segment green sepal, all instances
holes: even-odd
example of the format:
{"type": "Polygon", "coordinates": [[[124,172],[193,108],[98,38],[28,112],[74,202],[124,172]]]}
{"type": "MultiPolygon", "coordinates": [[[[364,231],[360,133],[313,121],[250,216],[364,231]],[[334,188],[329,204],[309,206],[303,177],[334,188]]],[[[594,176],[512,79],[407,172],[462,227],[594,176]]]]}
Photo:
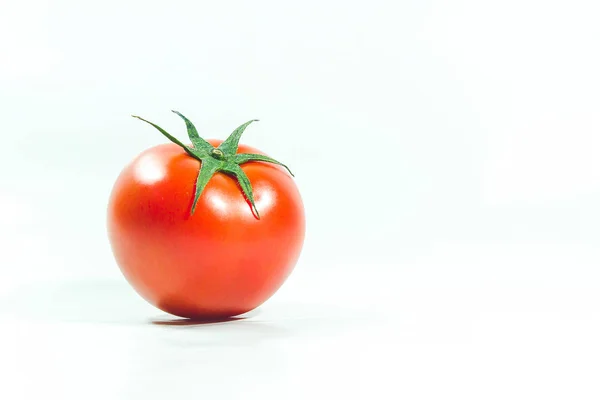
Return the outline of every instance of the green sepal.
{"type": "Polygon", "coordinates": [[[204,189],[212,177],[222,166],[222,162],[211,158],[206,158],[202,160],[200,169],[197,178],[196,182],[194,199],[192,205],[191,210],[191,214],[193,215],[198,201],[204,189]]]}
{"type": "Polygon", "coordinates": [[[176,114],[180,117],[185,121],[187,130],[188,132],[188,136],[190,140],[196,149],[202,149],[206,151],[206,152],[210,152],[214,147],[209,143],[200,137],[195,127],[192,122],[183,115],[177,111],[173,110],[171,111],[176,114]]]}
{"type": "Polygon", "coordinates": [[[242,164],[251,161],[261,161],[276,164],[284,167],[290,174],[290,175],[294,176],[290,169],[284,164],[270,157],[263,155],[259,154],[247,153],[234,154],[233,160],[237,164],[242,164]]]}
{"type": "Polygon", "coordinates": [[[160,132],[172,142],[178,145],[184,149],[187,153],[194,157],[196,157],[196,156],[190,148],[178,140],[178,139],[171,135],[159,126],[138,116],[134,115],[131,116],[145,122],[151,125],[155,128],[160,132]]]}
{"type": "Polygon", "coordinates": [[[260,215],[254,201],[253,192],[251,184],[248,177],[239,165],[234,163],[229,162],[225,164],[221,170],[222,171],[232,175],[237,179],[239,184],[243,191],[248,201],[250,202],[253,212],[257,219],[260,219],[260,215]]]}
{"type": "Polygon", "coordinates": [[[252,123],[258,121],[258,119],[253,119],[241,125],[233,131],[227,139],[219,145],[218,149],[220,149],[224,154],[228,155],[232,155],[236,154],[241,136],[247,127],[252,123]]]}

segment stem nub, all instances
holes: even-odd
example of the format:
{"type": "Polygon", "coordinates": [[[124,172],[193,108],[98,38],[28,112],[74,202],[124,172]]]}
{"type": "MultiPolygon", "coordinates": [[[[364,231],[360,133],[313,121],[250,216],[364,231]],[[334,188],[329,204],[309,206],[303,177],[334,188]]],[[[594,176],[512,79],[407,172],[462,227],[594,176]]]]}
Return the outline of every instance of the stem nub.
{"type": "Polygon", "coordinates": [[[224,153],[220,150],[216,148],[213,148],[211,151],[211,156],[216,159],[219,160],[223,160],[225,157],[224,153]]]}

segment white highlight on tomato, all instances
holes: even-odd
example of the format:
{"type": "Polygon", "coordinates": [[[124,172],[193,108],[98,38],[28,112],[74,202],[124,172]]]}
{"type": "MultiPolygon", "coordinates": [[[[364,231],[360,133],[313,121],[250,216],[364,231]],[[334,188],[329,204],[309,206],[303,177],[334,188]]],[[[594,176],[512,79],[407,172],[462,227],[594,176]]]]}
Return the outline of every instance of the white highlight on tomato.
{"type": "Polygon", "coordinates": [[[223,215],[227,215],[229,211],[230,206],[220,193],[216,192],[217,193],[207,193],[209,203],[212,209],[223,215]]]}
{"type": "Polygon", "coordinates": [[[276,199],[277,195],[272,189],[268,188],[260,188],[263,190],[256,191],[255,198],[255,203],[257,208],[259,212],[267,210],[274,206],[276,199]]]}
{"type": "Polygon", "coordinates": [[[147,184],[152,184],[157,182],[161,180],[166,176],[166,172],[160,160],[155,156],[149,153],[142,155],[136,164],[135,171],[136,178],[140,181],[147,184]]]}

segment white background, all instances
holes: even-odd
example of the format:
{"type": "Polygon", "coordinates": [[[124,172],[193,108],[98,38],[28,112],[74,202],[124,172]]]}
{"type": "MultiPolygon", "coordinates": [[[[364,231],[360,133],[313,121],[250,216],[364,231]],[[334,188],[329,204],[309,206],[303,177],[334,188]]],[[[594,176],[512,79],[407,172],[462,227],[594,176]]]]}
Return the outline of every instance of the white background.
{"type": "Polygon", "coordinates": [[[600,7],[596,1],[275,1],[134,1],[0,0],[0,399],[179,399],[343,399],[596,399],[600,397],[600,248],[600,51],[600,7]],[[205,137],[224,138],[237,124],[260,117],[242,139],[292,166],[305,201],[308,227],[304,253],[285,287],[247,319],[220,324],[184,325],[144,303],[124,281],[111,255],[105,231],[105,210],[110,189],[122,166],[143,149],[165,141],[156,131],[128,115],[140,114],[185,139],[184,125],[169,110],[175,108],[187,115],[205,137]]]}

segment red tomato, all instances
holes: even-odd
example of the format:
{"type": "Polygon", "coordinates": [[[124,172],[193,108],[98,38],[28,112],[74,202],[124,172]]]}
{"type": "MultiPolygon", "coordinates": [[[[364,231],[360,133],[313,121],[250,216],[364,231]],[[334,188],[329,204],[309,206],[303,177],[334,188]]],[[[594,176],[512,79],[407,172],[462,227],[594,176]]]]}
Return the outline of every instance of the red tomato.
{"type": "MultiPolygon", "coordinates": [[[[190,213],[194,195],[196,179],[201,163],[175,144],[169,143],[156,146],[143,152],[122,171],[113,188],[108,207],[108,229],[110,242],[117,262],[126,278],[142,297],[155,306],[174,315],[190,318],[219,318],[241,314],[256,308],[274,294],[291,272],[299,256],[304,239],[305,221],[302,199],[292,177],[279,165],[253,161],[241,165],[253,188],[254,198],[261,219],[256,218],[236,179],[219,171],[210,180],[199,198],[194,214],[190,213]]],[[[240,145],[236,153],[262,153],[247,146],[240,145]]],[[[222,141],[208,140],[215,147],[222,141]]]]}

